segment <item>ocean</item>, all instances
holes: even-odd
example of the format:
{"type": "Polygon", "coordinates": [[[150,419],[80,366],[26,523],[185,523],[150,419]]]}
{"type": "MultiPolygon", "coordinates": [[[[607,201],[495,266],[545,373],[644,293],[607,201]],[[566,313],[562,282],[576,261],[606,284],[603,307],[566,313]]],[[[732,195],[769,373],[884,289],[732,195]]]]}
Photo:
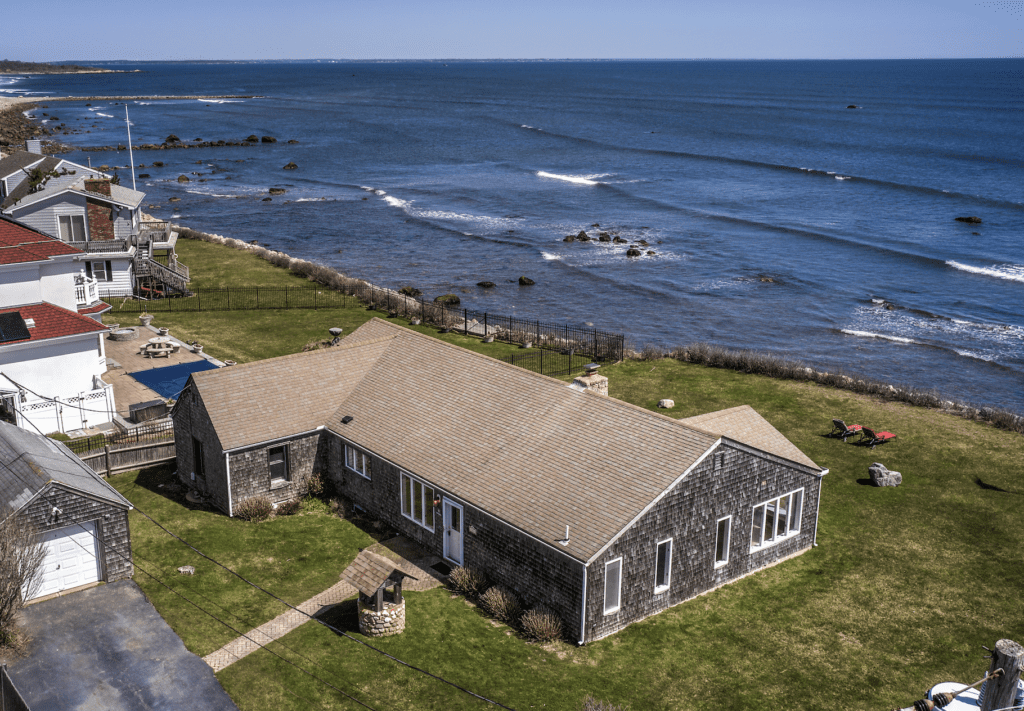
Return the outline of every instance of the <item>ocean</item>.
{"type": "MultiPolygon", "coordinates": [[[[772,352],[821,368],[934,390],[947,397],[1024,412],[1024,60],[857,61],[124,63],[103,65],[138,72],[8,78],[0,90],[10,95],[125,95],[258,94],[265,98],[209,101],[129,101],[133,143],[160,143],[166,138],[240,141],[250,134],[274,136],[278,142],[253,146],[135,152],[139,189],[147,192],[148,212],[201,230],[261,243],[387,287],[415,286],[431,296],[454,292],[471,308],[627,333],[635,345],[677,346],[698,341],[772,352]],[[626,243],[562,241],[581,230],[645,242],[641,257],[626,257],[626,243]],[[957,222],[964,215],[981,217],[980,225],[957,222]],[[535,286],[518,286],[521,274],[536,280],[535,286]],[[270,187],[287,190],[266,203],[270,187]]],[[[124,106],[83,101],[51,103],[33,115],[76,131],[63,139],[77,147],[125,144],[124,106]]],[[[77,162],[128,166],[128,153],[72,152],[77,162]]]]}

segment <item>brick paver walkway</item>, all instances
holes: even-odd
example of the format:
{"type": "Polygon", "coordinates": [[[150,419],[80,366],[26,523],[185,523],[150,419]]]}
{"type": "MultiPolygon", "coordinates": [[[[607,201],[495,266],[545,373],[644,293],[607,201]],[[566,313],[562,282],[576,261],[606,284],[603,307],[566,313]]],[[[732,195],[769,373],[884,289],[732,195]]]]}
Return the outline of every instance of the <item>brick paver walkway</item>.
{"type": "MultiPolygon", "coordinates": [[[[220,649],[204,657],[204,660],[216,673],[265,645],[284,636],[310,619],[304,614],[290,609],[284,613],[229,643],[220,649]]],[[[346,582],[342,581],[296,607],[309,615],[316,615],[325,608],[335,605],[355,595],[357,590],[346,582]]]]}
{"type": "MultiPolygon", "coordinates": [[[[216,673],[260,648],[280,638],[309,621],[308,615],[314,615],[357,594],[356,589],[343,580],[330,588],[297,606],[304,614],[291,609],[203,658],[216,673]]],[[[389,562],[414,577],[414,580],[407,580],[403,586],[405,590],[428,590],[441,584],[441,580],[428,568],[441,559],[428,553],[400,535],[387,541],[375,544],[359,553],[359,557],[372,557],[389,562]]]]}

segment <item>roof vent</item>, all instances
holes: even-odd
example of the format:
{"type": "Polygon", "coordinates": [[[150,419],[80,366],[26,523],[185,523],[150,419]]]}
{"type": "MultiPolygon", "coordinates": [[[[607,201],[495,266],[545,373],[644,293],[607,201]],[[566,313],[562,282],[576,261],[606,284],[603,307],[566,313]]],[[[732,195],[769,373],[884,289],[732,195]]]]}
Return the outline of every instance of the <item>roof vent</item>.
{"type": "Polygon", "coordinates": [[[353,416],[346,416],[341,419],[341,424],[347,424],[353,420],[353,416]]]}
{"type": "Polygon", "coordinates": [[[25,326],[30,329],[35,327],[35,322],[33,318],[26,318],[25,320],[24,318],[25,326]]]}

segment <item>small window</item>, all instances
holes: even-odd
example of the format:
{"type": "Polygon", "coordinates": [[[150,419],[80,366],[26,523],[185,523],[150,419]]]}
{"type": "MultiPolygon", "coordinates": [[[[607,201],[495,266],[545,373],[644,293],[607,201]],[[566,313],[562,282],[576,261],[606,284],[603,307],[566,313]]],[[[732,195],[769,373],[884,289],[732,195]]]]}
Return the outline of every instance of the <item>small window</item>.
{"type": "Polygon", "coordinates": [[[111,261],[106,261],[86,262],[86,272],[88,277],[93,278],[100,282],[108,282],[112,281],[112,274],[111,261]]]}
{"type": "Polygon", "coordinates": [[[85,240],[85,225],[84,216],[78,215],[71,215],[67,216],[58,216],[60,240],[68,242],[85,240]]]}
{"type": "Polygon", "coordinates": [[[194,437],[192,438],[193,450],[193,464],[194,474],[198,477],[205,477],[205,471],[203,451],[203,446],[201,441],[194,437]]]}
{"type": "Polygon", "coordinates": [[[363,452],[351,446],[345,445],[345,454],[346,466],[353,471],[366,478],[369,478],[368,456],[363,452]]]}
{"type": "Polygon", "coordinates": [[[655,593],[660,593],[665,591],[669,588],[671,572],[672,540],[668,539],[657,544],[656,568],[655,593]]]}
{"type": "Polygon", "coordinates": [[[621,575],[622,559],[618,558],[606,564],[605,573],[604,615],[608,615],[619,610],[621,605],[620,594],[621,596],[621,575]]]}
{"type": "Polygon", "coordinates": [[[783,495],[758,505],[754,507],[751,538],[751,545],[754,549],[778,542],[799,533],[802,514],[803,488],[783,495]]]}
{"type": "Polygon", "coordinates": [[[718,567],[726,564],[729,558],[731,523],[731,517],[727,517],[717,521],[717,527],[715,561],[715,566],[718,567]]]}
{"type": "Polygon", "coordinates": [[[405,517],[409,518],[424,527],[433,530],[434,522],[434,500],[435,494],[433,488],[403,472],[401,479],[402,512],[405,517]]]}
{"type": "Polygon", "coordinates": [[[287,446],[271,447],[268,451],[268,467],[272,484],[273,483],[283,482],[288,480],[287,446]]]}

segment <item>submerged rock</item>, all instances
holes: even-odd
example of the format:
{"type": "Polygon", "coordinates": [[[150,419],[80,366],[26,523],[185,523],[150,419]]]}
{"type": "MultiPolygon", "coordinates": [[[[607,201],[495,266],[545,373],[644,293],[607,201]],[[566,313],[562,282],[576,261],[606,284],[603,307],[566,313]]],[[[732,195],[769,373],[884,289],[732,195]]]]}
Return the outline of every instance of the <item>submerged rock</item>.
{"type": "Polygon", "coordinates": [[[433,302],[449,306],[459,305],[461,301],[459,296],[455,294],[445,294],[435,298],[433,302]]]}
{"type": "Polygon", "coordinates": [[[165,140],[166,143],[176,143],[180,142],[181,139],[175,135],[174,134],[170,134],[165,140]]]}
{"type": "Polygon", "coordinates": [[[271,195],[281,195],[286,193],[286,190],[281,188],[269,188],[268,192],[271,195]]]}
{"type": "Polygon", "coordinates": [[[576,239],[575,235],[567,235],[563,240],[563,242],[574,242],[576,239]]]}
{"type": "Polygon", "coordinates": [[[487,289],[495,287],[495,283],[490,281],[482,281],[477,283],[477,286],[483,288],[487,288],[487,289]]]}
{"type": "Polygon", "coordinates": [[[259,141],[259,137],[254,134],[252,134],[246,138],[244,142],[257,142],[259,141]]]}
{"type": "Polygon", "coordinates": [[[535,281],[525,276],[520,276],[518,280],[519,285],[534,285],[535,281]]]}
{"type": "Polygon", "coordinates": [[[599,232],[598,238],[600,242],[610,242],[612,238],[608,233],[604,232],[599,232]]]}
{"type": "Polygon", "coordinates": [[[261,140],[262,143],[273,143],[277,142],[277,139],[273,137],[269,136],[262,136],[260,140],[261,140]]]}
{"type": "Polygon", "coordinates": [[[642,252],[638,249],[634,248],[627,249],[626,256],[629,257],[637,257],[642,256],[642,252]]]}
{"type": "Polygon", "coordinates": [[[955,218],[955,222],[956,221],[969,224],[980,224],[983,222],[981,218],[977,216],[959,216],[955,218]]]}
{"type": "Polygon", "coordinates": [[[294,163],[294,162],[290,162],[283,166],[284,171],[285,170],[294,170],[298,168],[297,164],[294,163]]]}

